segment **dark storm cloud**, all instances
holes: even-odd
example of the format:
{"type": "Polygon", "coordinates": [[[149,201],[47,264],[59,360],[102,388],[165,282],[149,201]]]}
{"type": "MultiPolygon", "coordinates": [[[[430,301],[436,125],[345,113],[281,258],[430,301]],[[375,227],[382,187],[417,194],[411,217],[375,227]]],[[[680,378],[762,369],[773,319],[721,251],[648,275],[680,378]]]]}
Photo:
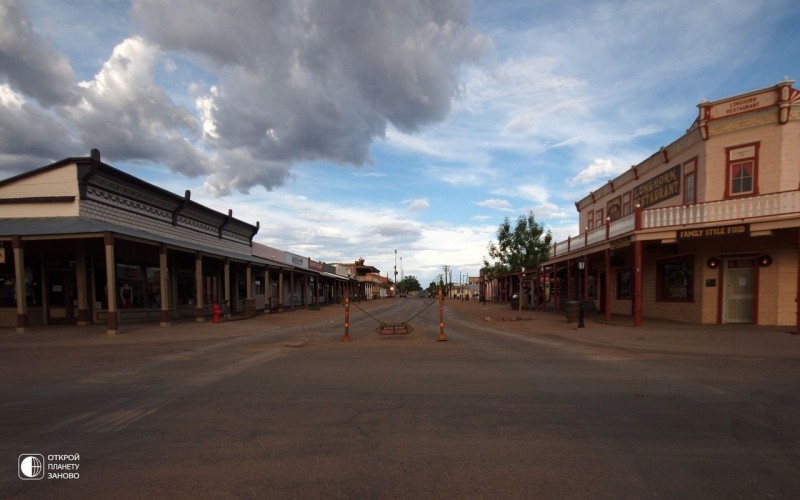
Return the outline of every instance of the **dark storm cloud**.
{"type": "Polygon", "coordinates": [[[131,11],[146,35],[166,50],[199,56],[220,79],[214,93],[209,93],[205,119],[207,140],[222,158],[246,150],[250,161],[239,165],[227,163],[223,173],[213,178],[220,191],[249,189],[248,182],[259,182],[269,188],[285,178],[286,169],[295,161],[321,160],[360,166],[370,161],[369,148],[373,140],[383,137],[389,122],[403,131],[414,131],[427,124],[442,120],[449,112],[461,65],[476,59],[488,45],[488,40],[468,25],[470,2],[310,0],[296,2],[245,0],[222,2],[187,0],[167,3],[154,0],[137,0],[131,11]],[[261,169],[279,169],[267,176],[257,170],[261,169]]]}
{"type": "Polygon", "coordinates": [[[0,75],[7,80],[14,89],[21,93],[35,98],[44,106],[67,103],[74,98],[74,75],[68,60],[45,39],[36,34],[23,10],[21,2],[16,0],[0,0],[0,75]]]}

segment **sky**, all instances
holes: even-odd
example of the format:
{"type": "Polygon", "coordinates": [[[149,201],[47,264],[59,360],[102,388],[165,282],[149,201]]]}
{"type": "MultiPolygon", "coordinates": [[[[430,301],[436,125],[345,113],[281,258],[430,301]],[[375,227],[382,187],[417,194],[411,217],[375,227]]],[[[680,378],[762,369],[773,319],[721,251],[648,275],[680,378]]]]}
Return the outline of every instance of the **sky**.
{"type": "Polygon", "coordinates": [[[637,0],[623,1],[557,0],[0,0],[0,179],[99,149],[106,163],[180,195],[191,189],[193,200],[261,227],[255,241],[324,262],[352,262],[362,257],[384,275],[415,276],[424,287],[449,267],[454,282],[477,275],[501,222],[532,212],[558,242],[579,233],[575,201],[680,137],[697,117],[697,104],[771,86],[785,78],[800,79],[800,4],[795,0],[637,0]]]}

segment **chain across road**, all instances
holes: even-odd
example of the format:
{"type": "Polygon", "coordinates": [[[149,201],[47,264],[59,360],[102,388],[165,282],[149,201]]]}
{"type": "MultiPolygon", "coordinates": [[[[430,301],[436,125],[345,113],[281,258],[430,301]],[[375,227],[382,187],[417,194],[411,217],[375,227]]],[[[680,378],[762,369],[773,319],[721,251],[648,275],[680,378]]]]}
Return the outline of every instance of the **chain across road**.
{"type": "MultiPolygon", "coordinates": [[[[430,307],[430,306],[439,301],[437,299],[433,299],[432,301],[419,311],[407,320],[401,323],[408,323],[430,307]]],[[[381,324],[386,324],[385,322],[377,318],[356,304],[351,302],[351,304],[363,312],[368,316],[376,321],[381,324]]]]}

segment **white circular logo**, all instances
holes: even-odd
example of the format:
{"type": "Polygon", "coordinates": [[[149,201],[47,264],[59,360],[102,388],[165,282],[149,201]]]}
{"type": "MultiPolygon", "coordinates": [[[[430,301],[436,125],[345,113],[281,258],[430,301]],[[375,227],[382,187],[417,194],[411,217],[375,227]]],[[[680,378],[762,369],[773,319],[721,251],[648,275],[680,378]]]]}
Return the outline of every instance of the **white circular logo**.
{"type": "Polygon", "coordinates": [[[42,462],[38,457],[34,456],[27,456],[21,461],[20,466],[20,472],[24,475],[29,478],[35,478],[41,475],[43,466],[42,462]]]}

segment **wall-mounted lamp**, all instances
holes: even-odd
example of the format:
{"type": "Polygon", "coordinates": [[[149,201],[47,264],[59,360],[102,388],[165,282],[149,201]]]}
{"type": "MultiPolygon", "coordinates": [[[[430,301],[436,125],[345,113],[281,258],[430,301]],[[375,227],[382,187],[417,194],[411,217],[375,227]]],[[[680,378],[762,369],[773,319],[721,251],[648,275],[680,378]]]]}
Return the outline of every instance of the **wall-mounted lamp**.
{"type": "Polygon", "coordinates": [[[720,261],[716,258],[712,257],[708,259],[707,264],[708,268],[712,269],[716,269],[720,266],[720,261]]]}
{"type": "Polygon", "coordinates": [[[768,255],[762,255],[764,256],[759,257],[758,262],[759,266],[764,267],[768,267],[772,262],[772,257],[768,255]]]}

